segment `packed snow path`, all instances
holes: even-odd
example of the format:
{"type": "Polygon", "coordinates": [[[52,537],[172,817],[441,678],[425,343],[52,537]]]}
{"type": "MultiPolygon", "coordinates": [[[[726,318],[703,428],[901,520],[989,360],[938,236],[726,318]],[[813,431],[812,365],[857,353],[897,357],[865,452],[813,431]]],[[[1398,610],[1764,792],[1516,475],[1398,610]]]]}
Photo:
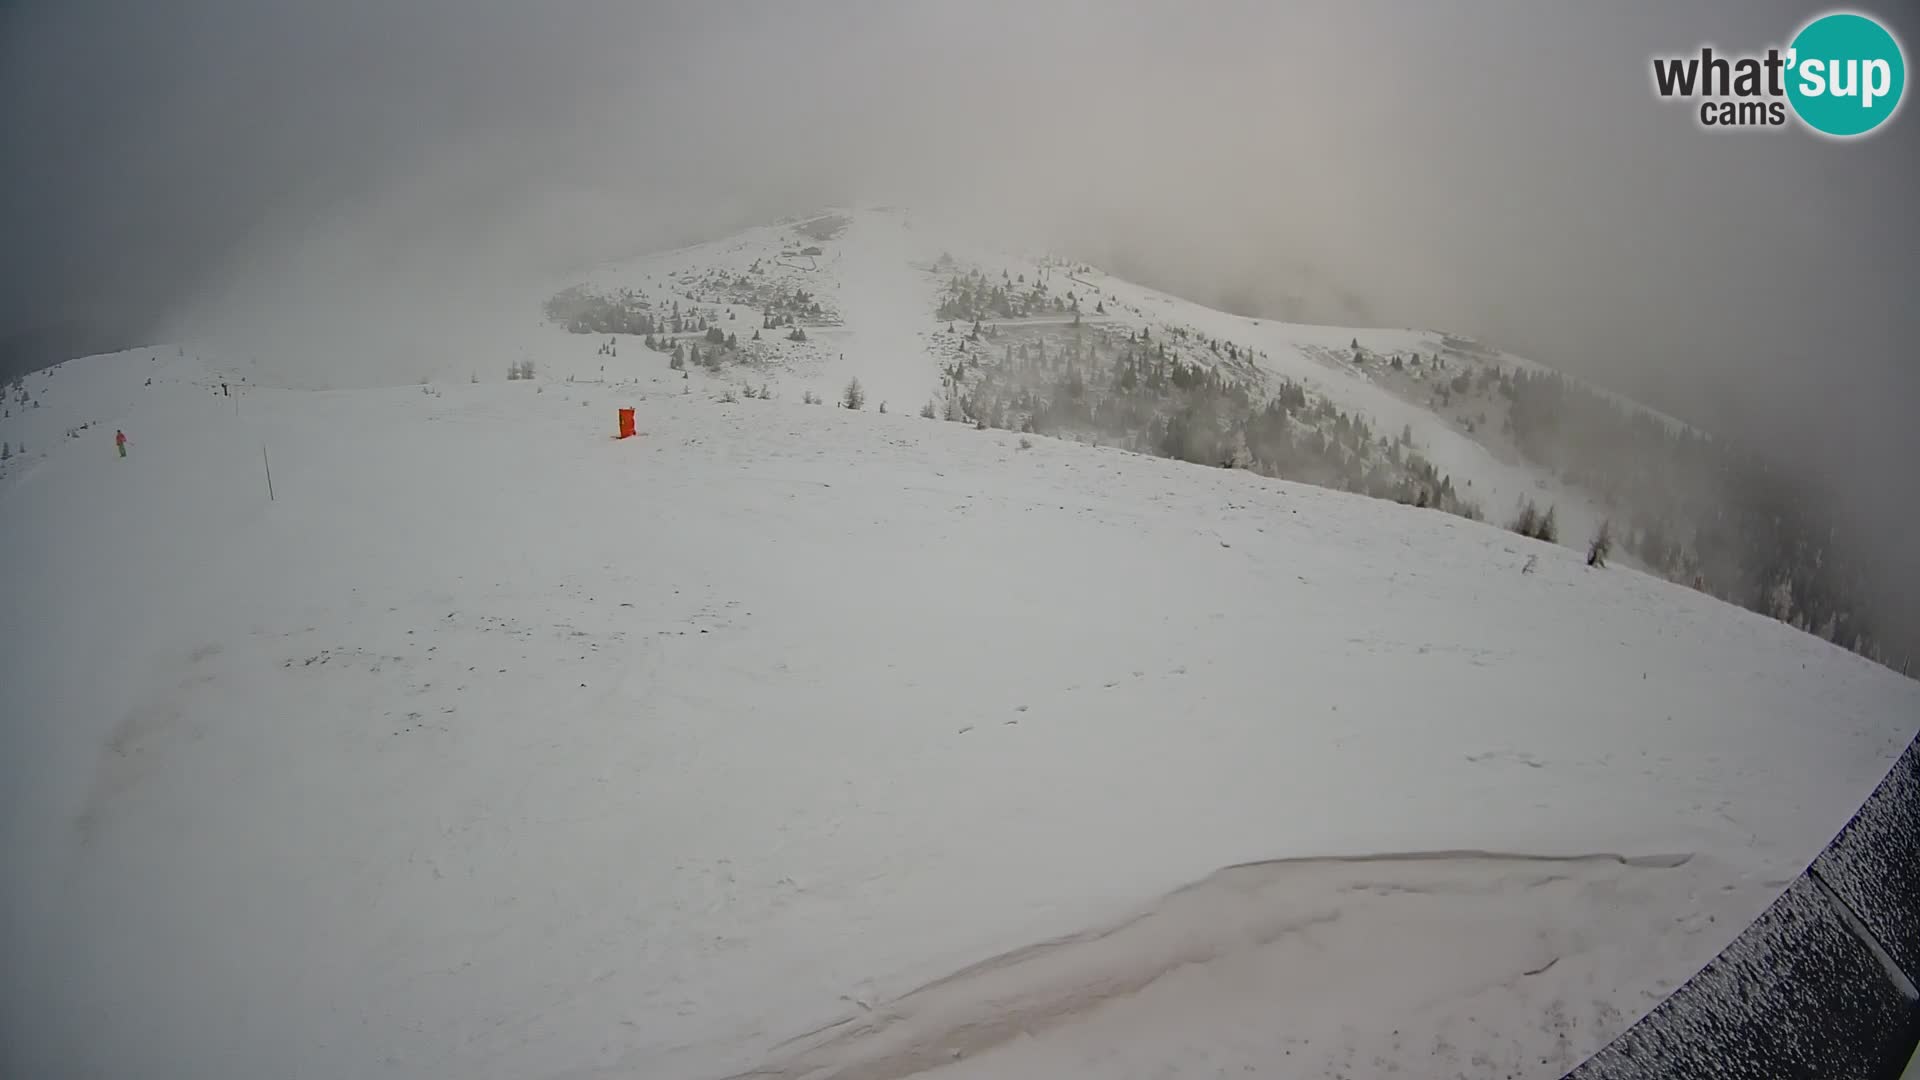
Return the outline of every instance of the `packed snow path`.
{"type": "Polygon", "coordinates": [[[1728,942],[1839,828],[1915,730],[1915,683],[1788,627],[1626,570],[1588,570],[1576,553],[1440,514],[1222,471],[912,417],[552,383],[214,396],[184,363],[100,357],[55,374],[117,386],[114,414],[0,487],[6,709],[3,1071],[18,1075],[540,1077],[902,1076],[937,1059],[965,1076],[1150,1075],[1174,1062],[1310,1076],[1431,1060],[1438,1042],[1462,1062],[1548,1078],[1603,1043],[1728,942]],[[615,406],[632,403],[642,437],[611,440],[615,406]],[[1302,1000],[1298,964],[1311,956],[1319,1002],[1302,1000]],[[882,1035],[842,1038],[878,1016],[900,1016],[882,1035]],[[136,443],[126,462],[111,455],[118,424],[136,443]],[[270,450],[277,501],[266,501],[261,444],[270,450]]]}
{"type": "Polygon", "coordinates": [[[928,257],[913,246],[911,234],[888,228],[869,217],[857,218],[837,251],[838,301],[852,330],[820,335],[824,343],[844,346],[845,358],[836,367],[862,382],[873,410],[885,401],[892,411],[916,413],[939,383],[927,356],[926,333],[933,328],[932,313],[937,305],[934,280],[914,266],[928,257]]]}

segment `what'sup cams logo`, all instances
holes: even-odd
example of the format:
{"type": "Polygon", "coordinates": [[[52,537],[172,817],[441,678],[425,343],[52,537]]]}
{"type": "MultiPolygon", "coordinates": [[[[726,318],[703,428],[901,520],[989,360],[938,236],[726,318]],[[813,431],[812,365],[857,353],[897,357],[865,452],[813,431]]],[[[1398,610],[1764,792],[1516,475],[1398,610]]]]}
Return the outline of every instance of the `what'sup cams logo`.
{"type": "Polygon", "coordinates": [[[1785,127],[1791,116],[1820,136],[1842,139],[1864,136],[1883,127],[1898,110],[1904,91],[1905,65],[1901,45],[1884,23],[1854,12],[1834,12],[1814,18],[1795,33],[1786,48],[1770,47],[1763,53],[1727,55],[1705,45],[1695,54],[1652,58],[1653,87],[1658,98],[1697,101],[1697,123],[1705,129],[1785,127]]]}

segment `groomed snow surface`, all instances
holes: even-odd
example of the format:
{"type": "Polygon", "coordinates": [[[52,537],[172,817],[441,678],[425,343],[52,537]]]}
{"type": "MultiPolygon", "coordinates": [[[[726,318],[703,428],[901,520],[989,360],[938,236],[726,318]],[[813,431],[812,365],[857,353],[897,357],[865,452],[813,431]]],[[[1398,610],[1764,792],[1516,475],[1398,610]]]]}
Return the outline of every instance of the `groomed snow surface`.
{"type": "Polygon", "coordinates": [[[675,380],[618,387],[549,381],[329,391],[209,391],[210,369],[169,349],[82,360],[30,381],[43,405],[31,463],[0,481],[5,888],[0,1072],[10,1076],[559,1078],[1211,1076],[1557,1076],[1637,1018],[1733,938],[1845,823],[1920,723],[1920,685],[1781,624],[1625,569],[1589,570],[1578,553],[1431,511],[1043,438],[781,400],[721,404],[675,380]],[[632,404],[642,436],[613,440],[615,408],[632,404]],[[113,457],[116,426],[135,440],[128,460],[113,457]]]}

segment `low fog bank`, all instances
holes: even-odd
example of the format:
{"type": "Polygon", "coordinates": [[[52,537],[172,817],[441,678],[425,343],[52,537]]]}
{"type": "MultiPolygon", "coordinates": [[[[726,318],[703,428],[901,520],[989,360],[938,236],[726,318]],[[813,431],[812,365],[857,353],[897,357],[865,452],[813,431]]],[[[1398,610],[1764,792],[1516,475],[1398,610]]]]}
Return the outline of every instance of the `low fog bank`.
{"type": "Polygon", "coordinates": [[[1920,319],[1910,303],[1920,232],[1906,189],[1920,156],[1911,108],[1874,139],[1838,145],[1795,131],[1702,133],[1682,106],[1653,100],[1645,67],[1651,53],[1778,43],[1811,12],[1785,3],[1733,3],[1654,13],[1507,1],[1460,8],[1392,3],[1011,3],[630,4],[609,2],[192,0],[173,6],[81,0],[17,4],[0,13],[9,254],[0,299],[0,331],[18,336],[60,325],[217,342],[300,370],[312,380],[413,379],[422,355],[459,348],[484,363],[504,324],[526,319],[526,285],[611,255],[679,244],[828,203],[901,202],[1045,241],[1133,278],[1234,311],[1312,321],[1431,326],[1467,333],[1648,401],[1775,457],[1872,544],[1878,570],[1918,599],[1905,500],[1920,385],[1911,357],[1920,319]]]}

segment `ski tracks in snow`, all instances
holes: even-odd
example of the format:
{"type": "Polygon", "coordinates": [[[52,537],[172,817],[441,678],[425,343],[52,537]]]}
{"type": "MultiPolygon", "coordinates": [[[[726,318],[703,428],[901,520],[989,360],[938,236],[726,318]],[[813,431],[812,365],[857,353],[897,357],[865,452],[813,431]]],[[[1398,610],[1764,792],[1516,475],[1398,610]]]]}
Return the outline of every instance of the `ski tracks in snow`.
{"type": "MultiPolygon", "coordinates": [[[[1339,1049],[1326,1024],[1363,1025],[1385,998],[1404,998],[1391,1044],[1404,1046],[1411,1071],[1421,1057],[1452,1045],[1482,1068],[1534,1059],[1556,1069],[1570,1064],[1622,1026],[1633,1003],[1613,1001],[1600,974],[1624,895],[1645,897],[1698,885],[1689,854],[1549,856],[1460,851],[1276,860],[1228,867],[1179,889],[1117,924],[1012,950],[773,1046],[767,1061],[729,1080],[894,1080],[962,1062],[955,1075],[1043,1076],[1064,1065],[1051,1034],[1083,1055],[1125,1031],[1130,1054],[1141,1043],[1182,1052],[1213,1037],[1245,1054],[1249,1037],[1269,1045],[1268,1063],[1299,1055],[1304,1068],[1316,1037],[1331,1056],[1339,1049]],[[1475,998],[1490,990],[1538,995],[1547,1024],[1535,1031],[1501,1031],[1450,1015],[1429,1034],[1403,1012],[1475,998]],[[1171,1044],[1137,1037],[1159,1024],[1193,1024],[1171,1044]],[[1252,1030],[1237,1026],[1249,1012],[1263,1018],[1252,1030]]],[[[1100,1061],[1099,1075],[1161,1075],[1182,1061],[1150,1051],[1125,1063],[1100,1061]]]]}

